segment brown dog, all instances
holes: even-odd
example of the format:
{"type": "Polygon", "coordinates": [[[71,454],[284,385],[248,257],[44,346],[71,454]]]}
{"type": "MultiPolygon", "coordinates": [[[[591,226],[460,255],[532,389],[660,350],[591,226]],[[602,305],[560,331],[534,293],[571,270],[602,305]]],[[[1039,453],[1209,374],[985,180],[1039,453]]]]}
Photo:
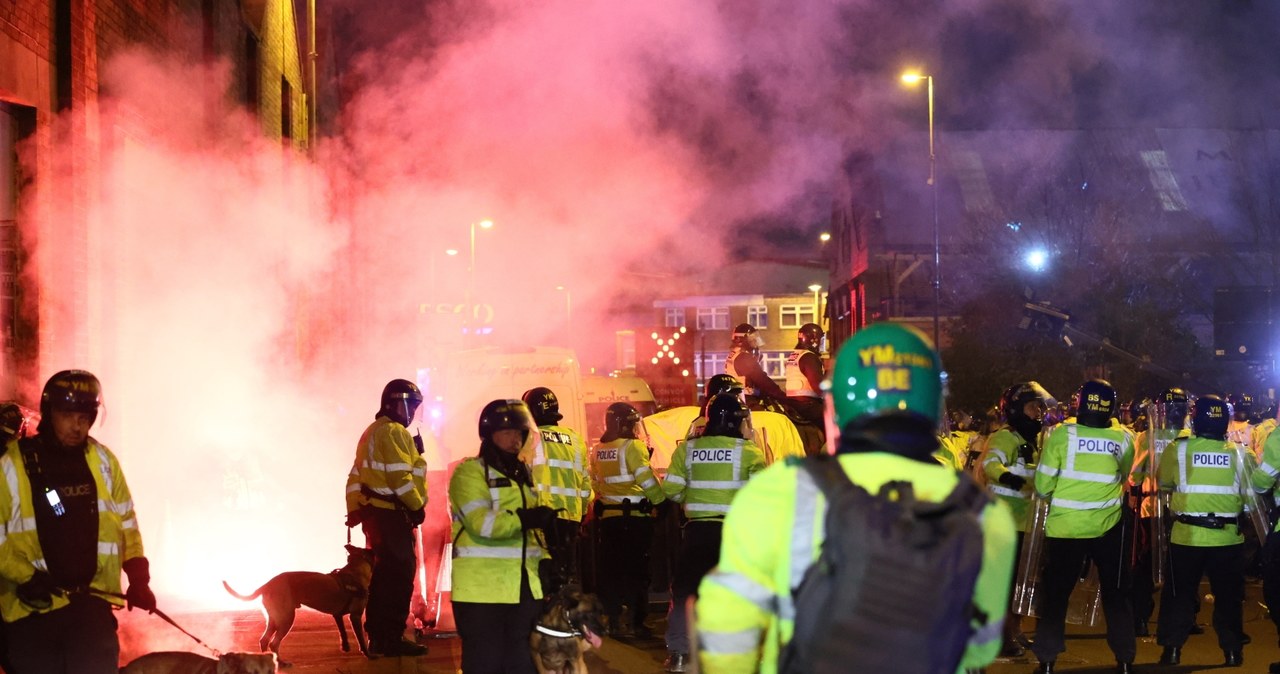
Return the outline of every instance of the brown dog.
{"type": "Polygon", "coordinates": [[[267,624],[259,642],[260,649],[278,654],[281,642],[293,625],[296,607],[302,605],[333,616],[340,633],[342,652],[350,652],[350,647],[343,620],[344,615],[348,616],[361,652],[368,655],[368,647],[361,620],[368,598],[368,589],[372,573],[372,550],[347,545],[348,558],[345,566],[327,574],[315,572],[284,572],[274,577],[250,595],[240,595],[224,581],[224,588],[232,595],[243,600],[252,600],[261,596],[263,608],[267,616],[267,624]]]}
{"type": "Polygon", "coordinates": [[[604,632],[602,603],[592,594],[584,594],[577,585],[566,585],[555,595],[546,599],[544,611],[539,617],[530,639],[534,663],[539,674],[588,674],[583,654],[592,648],[599,648],[602,642],[600,635],[604,632]]]}
{"type": "Polygon", "coordinates": [[[216,660],[187,652],[157,652],[144,655],[132,661],[119,671],[123,674],[274,674],[277,670],[275,653],[226,653],[216,660]]]}

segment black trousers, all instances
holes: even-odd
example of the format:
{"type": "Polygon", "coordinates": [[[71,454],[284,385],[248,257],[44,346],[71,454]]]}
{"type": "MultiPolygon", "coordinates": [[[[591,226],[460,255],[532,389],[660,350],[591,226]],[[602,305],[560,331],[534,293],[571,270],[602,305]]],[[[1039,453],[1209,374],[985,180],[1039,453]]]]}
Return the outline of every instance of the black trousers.
{"type": "Polygon", "coordinates": [[[517,604],[476,603],[452,601],[456,627],[462,642],[461,666],[463,674],[532,674],[536,673],[529,640],[539,613],[541,603],[533,598],[527,577],[522,572],[520,600],[517,604]]]}
{"type": "Polygon", "coordinates": [[[648,593],[650,581],[650,550],[653,538],[654,520],[647,516],[618,516],[597,519],[596,524],[599,528],[599,544],[597,550],[597,582],[600,597],[607,614],[616,626],[624,604],[632,607],[632,627],[642,626],[648,607],[648,593]]]}
{"type": "Polygon", "coordinates": [[[1122,525],[1118,524],[1100,537],[1080,539],[1045,538],[1045,565],[1041,578],[1041,601],[1036,637],[1032,648],[1040,662],[1052,662],[1064,649],[1065,620],[1071,593],[1077,583],[1086,558],[1091,559],[1098,569],[1101,585],[1102,600],[1106,623],[1108,644],[1118,662],[1132,663],[1136,654],[1136,643],[1132,613],[1129,597],[1129,558],[1122,525]]]}
{"type": "Polygon", "coordinates": [[[563,585],[571,583],[581,585],[578,557],[578,534],[581,526],[580,522],[557,518],[551,530],[544,533],[551,558],[541,561],[539,570],[545,596],[555,595],[563,585]]]}
{"type": "Polygon", "coordinates": [[[1137,523],[1139,536],[1135,536],[1135,558],[1130,596],[1135,623],[1135,627],[1146,624],[1150,619],[1155,607],[1154,558],[1153,543],[1150,532],[1152,525],[1152,518],[1138,518],[1137,523]]]}
{"type": "MultiPolygon", "coordinates": [[[[1263,581],[1263,592],[1264,600],[1269,607],[1280,607],[1280,532],[1272,531],[1268,535],[1263,548],[1263,565],[1262,569],[1263,581]]],[[[1271,618],[1280,634],[1280,608],[1271,612],[1271,618]]]]}
{"type": "Polygon", "coordinates": [[[1218,637],[1220,647],[1227,652],[1242,649],[1245,552],[1243,544],[1209,547],[1188,546],[1172,544],[1170,548],[1170,578],[1162,591],[1157,637],[1160,645],[1181,647],[1186,641],[1195,623],[1199,582],[1207,574],[1214,597],[1213,625],[1218,637]]]}
{"type": "Polygon", "coordinates": [[[686,610],[686,603],[689,597],[696,596],[699,585],[703,577],[718,564],[721,547],[723,520],[690,520],[683,529],[680,547],[671,585],[671,605],[668,615],[667,646],[669,651],[689,654],[690,648],[686,610]]]}
{"type": "Polygon", "coordinates": [[[8,625],[10,674],[118,674],[119,644],[117,633],[117,623],[110,604],[100,598],[73,594],[70,605],[47,613],[31,615],[8,625]]]}
{"type": "Polygon", "coordinates": [[[399,641],[403,637],[410,606],[416,561],[412,528],[404,512],[378,508],[368,508],[363,523],[363,531],[374,555],[374,561],[365,616],[365,625],[370,641],[380,645],[399,641]]]}

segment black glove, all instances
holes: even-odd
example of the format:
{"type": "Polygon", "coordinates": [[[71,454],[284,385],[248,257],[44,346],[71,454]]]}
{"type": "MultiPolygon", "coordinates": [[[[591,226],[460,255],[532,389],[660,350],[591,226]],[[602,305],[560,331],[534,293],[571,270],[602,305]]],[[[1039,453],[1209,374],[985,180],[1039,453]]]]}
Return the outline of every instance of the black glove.
{"type": "Polygon", "coordinates": [[[551,529],[556,517],[556,511],[547,506],[538,506],[536,507],[527,509],[523,508],[517,509],[516,513],[520,520],[523,530],[536,529],[542,529],[545,531],[551,529]]]}
{"type": "Polygon", "coordinates": [[[52,604],[52,597],[54,593],[59,591],[51,575],[45,571],[37,569],[31,579],[21,584],[16,587],[16,594],[22,603],[34,609],[46,609],[52,604]]]}
{"type": "Polygon", "coordinates": [[[413,441],[417,452],[421,457],[425,452],[424,442],[420,432],[415,434],[413,441]]]}
{"type": "Polygon", "coordinates": [[[425,520],[425,506],[416,510],[412,510],[407,512],[408,517],[410,524],[414,527],[421,525],[425,520]]]}
{"type": "Polygon", "coordinates": [[[1021,491],[1026,483],[1026,479],[1018,475],[1011,472],[1006,472],[997,479],[998,483],[1015,490],[1021,491]]]}
{"type": "Polygon", "coordinates": [[[352,528],[361,524],[363,520],[362,510],[358,509],[347,513],[345,524],[348,528],[352,528]]]}
{"type": "Polygon", "coordinates": [[[156,610],[156,597],[149,587],[149,561],[144,557],[137,557],[125,561],[122,567],[129,580],[129,586],[125,594],[129,610],[135,607],[149,612],[156,610]]]}
{"type": "Polygon", "coordinates": [[[1026,464],[1034,463],[1034,450],[1030,443],[1024,443],[1018,447],[1018,454],[1026,464]]]}
{"type": "Polygon", "coordinates": [[[1142,499],[1145,495],[1142,482],[1140,481],[1129,486],[1129,492],[1131,497],[1137,499],[1142,499]]]}

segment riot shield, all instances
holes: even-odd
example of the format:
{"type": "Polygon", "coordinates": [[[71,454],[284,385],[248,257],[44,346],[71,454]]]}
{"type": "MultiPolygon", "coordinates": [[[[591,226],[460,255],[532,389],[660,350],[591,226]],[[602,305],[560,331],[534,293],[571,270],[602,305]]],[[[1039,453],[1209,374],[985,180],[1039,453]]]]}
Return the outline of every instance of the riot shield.
{"type": "Polygon", "coordinates": [[[1152,566],[1151,570],[1154,589],[1160,589],[1168,576],[1169,535],[1172,524],[1168,515],[1167,498],[1159,489],[1159,471],[1160,461],[1165,450],[1182,429],[1170,427],[1167,407],[1162,401],[1150,403],[1147,410],[1149,425],[1140,451],[1144,452],[1144,467],[1146,474],[1142,487],[1143,499],[1138,513],[1149,528],[1150,553],[1152,566]]]}
{"type": "Polygon", "coordinates": [[[1028,515],[1028,527],[1023,540],[1019,558],[1016,581],[1013,590],[1012,610],[1016,614],[1024,616],[1034,616],[1035,612],[1043,560],[1045,541],[1045,526],[1050,502],[1037,494],[1033,494],[1028,515]]]}
{"type": "Polygon", "coordinates": [[[1233,445],[1237,458],[1237,472],[1236,479],[1243,503],[1243,515],[1248,518],[1257,535],[1258,545],[1264,545],[1270,529],[1269,524],[1268,510],[1261,495],[1253,489],[1252,476],[1255,466],[1252,453],[1242,445],[1233,445]]]}
{"type": "Polygon", "coordinates": [[[1068,604],[1068,611],[1065,619],[1067,623],[1077,625],[1092,626],[1096,624],[1101,603],[1101,585],[1097,568],[1090,560],[1086,559],[1088,571],[1084,576],[1080,578],[1068,604]]]}

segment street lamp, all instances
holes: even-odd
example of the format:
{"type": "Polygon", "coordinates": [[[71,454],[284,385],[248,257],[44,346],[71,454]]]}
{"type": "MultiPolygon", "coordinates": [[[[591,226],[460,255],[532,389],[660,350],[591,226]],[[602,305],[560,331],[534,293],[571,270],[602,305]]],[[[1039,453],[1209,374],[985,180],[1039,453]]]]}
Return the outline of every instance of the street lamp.
{"type": "Polygon", "coordinates": [[[566,300],[565,304],[566,308],[566,324],[571,324],[571,291],[565,286],[561,285],[554,288],[558,291],[564,291],[566,300]]]}
{"type": "Polygon", "coordinates": [[[934,252],[934,275],[933,284],[934,296],[933,319],[933,335],[935,348],[940,348],[939,310],[940,306],[940,240],[938,220],[938,191],[936,177],[936,164],[934,118],[934,82],[932,76],[912,71],[902,74],[902,81],[909,85],[914,85],[923,79],[927,81],[929,154],[929,173],[928,184],[931,188],[932,196],[934,252]]]}
{"type": "MultiPolygon", "coordinates": [[[[469,258],[467,291],[465,300],[466,310],[471,314],[475,314],[475,308],[471,306],[474,289],[474,283],[476,256],[476,232],[477,226],[482,229],[491,229],[494,225],[493,220],[486,219],[478,221],[472,221],[469,225],[469,258]]],[[[445,251],[451,255],[455,254],[445,251]]]]}
{"type": "Polygon", "coordinates": [[[814,323],[819,324],[821,323],[820,318],[820,304],[819,293],[822,288],[821,284],[815,283],[808,286],[808,289],[813,292],[814,296],[813,306],[814,314],[814,323]]]}

